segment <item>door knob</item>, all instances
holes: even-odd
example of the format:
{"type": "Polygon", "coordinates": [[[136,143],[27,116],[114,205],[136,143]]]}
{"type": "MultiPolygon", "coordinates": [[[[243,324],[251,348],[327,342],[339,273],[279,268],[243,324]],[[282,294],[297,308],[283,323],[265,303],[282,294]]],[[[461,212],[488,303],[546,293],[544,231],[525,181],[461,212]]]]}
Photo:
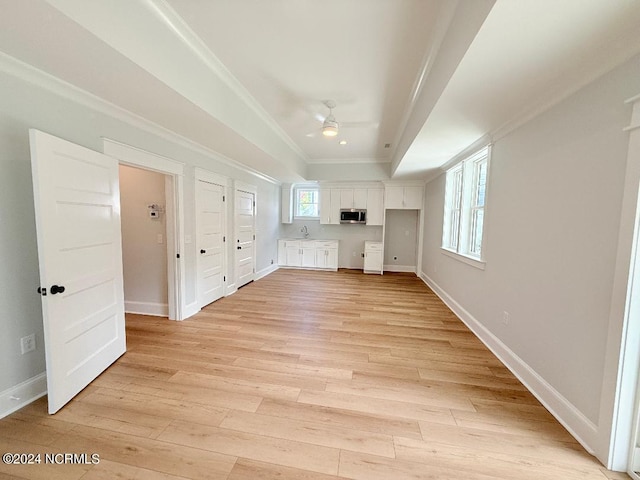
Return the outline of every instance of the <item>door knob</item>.
{"type": "Polygon", "coordinates": [[[201,254],[205,254],[206,252],[206,250],[202,249],[200,251],[201,254]]]}
{"type": "Polygon", "coordinates": [[[64,293],[65,289],[65,287],[64,286],[52,285],[50,289],[50,293],[53,295],[57,294],[58,293],[64,293]]]}

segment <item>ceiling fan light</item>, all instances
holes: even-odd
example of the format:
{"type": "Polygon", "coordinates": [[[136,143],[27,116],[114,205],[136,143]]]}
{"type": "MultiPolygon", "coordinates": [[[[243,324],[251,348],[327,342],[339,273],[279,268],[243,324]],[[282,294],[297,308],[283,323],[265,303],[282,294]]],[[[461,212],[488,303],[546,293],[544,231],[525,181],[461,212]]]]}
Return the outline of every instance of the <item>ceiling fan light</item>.
{"type": "Polygon", "coordinates": [[[323,123],[322,132],[324,136],[332,137],[338,135],[338,122],[334,119],[333,115],[330,114],[323,123]]]}
{"type": "Polygon", "coordinates": [[[332,137],[337,136],[338,132],[338,130],[337,126],[333,125],[324,125],[322,129],[322,132],[324,136],[332,137]]]}

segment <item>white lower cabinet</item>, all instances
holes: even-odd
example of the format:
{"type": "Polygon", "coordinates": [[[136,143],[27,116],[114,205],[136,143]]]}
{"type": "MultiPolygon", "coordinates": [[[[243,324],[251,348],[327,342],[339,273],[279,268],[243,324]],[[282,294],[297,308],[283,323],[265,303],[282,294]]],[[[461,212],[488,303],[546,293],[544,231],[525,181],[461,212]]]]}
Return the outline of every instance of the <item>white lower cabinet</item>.
{"type": "Polygon", "coordinates": [[[383,249],[382,242],[366,241],[365,242],[364,273],[369,273],[382,274],[383,266],[383,249]]]}
{"type": "Polygon", "coordinates": [[[337,270],[338,266],[338,246],[339,242],[336,240],[290,240],[282,239],[278,241],[278,258],[280,267],[291,267],[317,269],[337,270]]]}

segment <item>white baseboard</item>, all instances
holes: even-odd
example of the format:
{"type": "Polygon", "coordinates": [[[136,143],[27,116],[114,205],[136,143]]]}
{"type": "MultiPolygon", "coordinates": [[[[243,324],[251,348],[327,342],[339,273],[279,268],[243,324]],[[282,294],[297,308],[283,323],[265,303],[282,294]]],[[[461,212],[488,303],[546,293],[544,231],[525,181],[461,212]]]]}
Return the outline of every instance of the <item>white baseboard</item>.
{"type": "Polygon", "coordinates": [[[225,296],[228,296],[233,294],[237,292],[236,284],[234,283],[227,285],[225,293],[225,296]]]}
{"type": "Polygon", "coordinates": [[[598,441],[598,427],[591,421],[542,377],[535,371],[457,302],[435,282],[422,271],[419,276],[433,291],[467,326],[525,386],[550,412],[589,453],[593,455],[598,441]]]}
{"type": "Polygon", "coordinates": [[[184,320],[198,313],[201,309],[198,305],[198,301],[195,301],[190,304],[186,305],[184,309],[184,316],[183,320],[184,320]]]}
{"type": "Polygon", "coordinates": [[[383,265],[383,271],[394,272],[405,272],[416,273],[416,266],[402,265],[383,265]]]}
{"type": "Polygon", "coordinates": [[[169,313],[168,304],[155,303],[149,302],[145,302],[125,301],[125,312],[127,313],[167,317],[169,313]]]}
{"type": "Polygon", "coordinates": [[[44,372],[0,393],[0,418],[3,418],[43,396],[47,393],[46,373],[44,372]]]}
{"type": "Polygon", "coordinates": [[[274,272],[279,269],[279,266],[275,264],[271,265],[268,266],[268,267],[257,272],[256,272],[255,276],[254,281],[256,281],[274,272]]]}

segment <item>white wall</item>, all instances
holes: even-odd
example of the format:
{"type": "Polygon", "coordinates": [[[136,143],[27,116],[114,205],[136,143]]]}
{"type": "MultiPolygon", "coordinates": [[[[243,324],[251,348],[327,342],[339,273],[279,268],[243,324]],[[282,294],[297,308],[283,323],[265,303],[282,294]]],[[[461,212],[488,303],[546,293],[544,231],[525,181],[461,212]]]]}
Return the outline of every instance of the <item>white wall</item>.
{"type": "Polygon", "coordinates": [[[495,142],[491,160],[486,218],[485,270],[480,270],[444,255],[441,250],[444,185],[444,174],[427,184],[426,191],[427,212],[424,229],[423,277],[442,295],[487,339],[497,347],[540,396],[602,461],[608,454],[597,447],[608,434],[606,426],[600,427],[603,378],[611,373],[604,370],[625,173],[628,136],[623,130],[630,118],[630,108],[622,102],[637,93],[640,63],[636,57],[495,142]],[[503,324],[503,311],[510,313],[510,324],[503,324]]]}
{"type": "Polygon", "coordinates": [[[166,240],[166,214],[161,212],[157,218],[150,218],[148,205],[155,204],[165,207],[165,175],[156,172],[120,165],[119,172],[124,286],[125,308],[127,312],[168,315],[167,245],[166,240]],[[162,243],[158,243],[158,236],[162,237],[162,243]]]}
{"type": "MultiPolygon", "coordinates": [[[[44,358],[40,297],[36,292],[39,282],[28,134],[28,128],[36,128],[97,151],[102,151],[102,136],[186,163],[184,184],[185,212],[184,234],[195,238],[195,222],[194,166],[200,167],[257,186],[257,224],[262,236],[257,238],[257,270],[264,268],[277,258],[277,237],[267,238],[277,230],[279,214],[279,186],[242,170],[208,151],[202,150],[158,127],[36,71],[13,63],[7,66],[6,59],[0,58],[0,180],[0,302],[2,309],[0,320],[0,417],[7,411],[1,402],[3,393],[9,392],[19,384],[33,378],[44,371],[44,358]],[[37,350],[24,355],[20,355],[19,338],[30,333],[36,333],[37,350]]],[[[190,243],[182,253],[185,263],[186,303],[196,302],[195,243],[190,243]]]]}
{"type": "Polygon", "coordinates": [[[417,264],[417,239],[419,215],[419,210],[399,210],[387,209],[385,216],[384,262],[385,270],[394,271],[406,271],[406,267],[413,267],[415,272],[417,264]]]}
{"type": "Polygon", "coordinates": [[[362,256],[364,252],[364,242],[367,240],[378,241],[382,241],[382,227],[352,224],[332,225],[322,225],[317,221],[307,221],[295,220],[290,224],[281,224],[280,233],[280,238],[302,238],[301,228],[306,225],[309,233],[309,239],[324,239],[339,240],[339,253],[338,264],[340,268],[363,269],[364,265],[364,260],[362,256]]]}

